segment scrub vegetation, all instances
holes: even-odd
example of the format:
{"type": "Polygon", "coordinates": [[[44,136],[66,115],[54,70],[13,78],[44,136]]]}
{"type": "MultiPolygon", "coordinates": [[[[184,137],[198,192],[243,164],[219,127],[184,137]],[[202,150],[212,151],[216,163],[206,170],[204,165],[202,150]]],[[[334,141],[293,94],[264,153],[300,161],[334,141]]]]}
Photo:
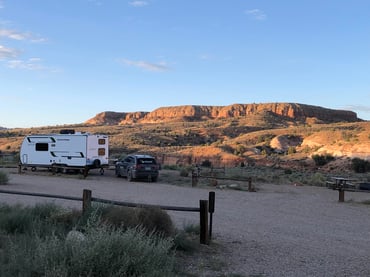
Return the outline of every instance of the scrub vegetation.
{"type": "Polygon", "coordinates": [[[15,276],[137,276],[175,276],[179,273],[176,268],[176,251],[190,251],[195,250],[196,244],[189,232],[175,230],[169,217],[164,211],[154,208],[147,209],[121,208],[99,205],[92,208],[84,215],[77,211],[67,211],[53,204],[41,204],[31,207],[0,205],[0,276],[6,277],[15,276]]]}

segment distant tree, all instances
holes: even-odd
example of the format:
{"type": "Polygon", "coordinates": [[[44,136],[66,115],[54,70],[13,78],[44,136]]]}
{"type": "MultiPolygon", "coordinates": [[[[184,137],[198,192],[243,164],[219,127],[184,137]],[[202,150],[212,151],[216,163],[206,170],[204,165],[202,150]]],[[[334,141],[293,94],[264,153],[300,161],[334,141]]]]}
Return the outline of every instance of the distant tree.
{"type": "Polygon", "coordinates": [[[370,171],[370,162],[367,161],[359,158],[355,158],[353,159],[352,160],[352,165],[351,165],[353,170],[357,173],[364,173],[370,171]]]}
{"type": "Polygon", "coordinates": [[[311,156],[314,161],[316,166],[322,166],[328,163],[333,160],[334,160],[334,157],[332,155],[328,154],[321,155],[317,154],[311,156]]]}
{"type": "Polygon", "coordinates": [[[287,153],[288,155],[296,153],[296,148],[293,146],[289,146],[287,153]]]}
{"type": "Polygon", "coordinates": [[[201,164],[201,166],[206,167],[211,167],[212,166],[212,162],[211,161],[207,159],[208,160],[204,160],[201,164]]]}

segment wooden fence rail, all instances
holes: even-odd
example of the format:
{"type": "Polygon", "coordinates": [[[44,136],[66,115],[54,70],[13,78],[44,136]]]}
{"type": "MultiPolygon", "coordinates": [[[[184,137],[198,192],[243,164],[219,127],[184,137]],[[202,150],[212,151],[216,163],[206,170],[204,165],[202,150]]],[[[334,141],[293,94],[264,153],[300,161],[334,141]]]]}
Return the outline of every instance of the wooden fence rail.
{"type": "Polygon", "coordinates": [[[71,200],[78,201],[82,201],[82,211],[85,212],[91,207],[91,202],[96,202],[114,205],[130,207],[145,208],[159,208],[165,210],[179,211],[188,212],[199,212],[200,216],[200,244],[209,244],[210,239],[212,235],[212,216],[214,212],[215,208],[215,192],[209,192],[209,200],[199,200],[199,207],[187,207],[173,206],[157,205],[127,202],[104,199],[92,197],[92,191],[90,190],[84,189],[82,198],[80,197],[57,195],[41,193],[28,192],[24,192],[8,190],[0,190],[0,193],[30,196],[51,198],[58,199],[71,200]],[[210,221],[208,226],[208,212],[210,215],[210,221]]]}

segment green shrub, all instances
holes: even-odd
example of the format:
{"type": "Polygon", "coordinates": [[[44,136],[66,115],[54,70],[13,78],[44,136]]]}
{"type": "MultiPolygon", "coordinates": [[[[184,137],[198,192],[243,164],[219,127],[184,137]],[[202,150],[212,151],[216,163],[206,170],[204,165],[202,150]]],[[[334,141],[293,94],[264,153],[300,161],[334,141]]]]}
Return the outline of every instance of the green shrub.
{"type": "MultiPolygon", "coordinates": [[[[0,241],[0,276],[4,277],[17,276],[127,276],[174,276],[174,266],[173,239],[158,236],[156,232],[150,232],[146,229],[140,227],[124,229],[115,227],[111,224],[103,224],[102,215],[113,208],[106,206],[94,207],[84,216],[75,211],[68,213],[64,217],[59,214],[62,210],[56,206],[48,204],[34,207],[10,206],[6,205],[0,206],[0,233],[10,235],[5,239],[0,241]],[[65,240],[67,231],[58,227],[63,220],[69,224],[78,221],[82,239],[78,240],[65,240]]],[[[169,226],[168,222],[164,222],[161,212],[151,208],[149,212],[137,209],[138,218],[141,213],[147,214],[154,226],[158,224],[169,226]]],[[[69,230],[77,229],[76,225],[69,230]]]]}
{"type": "Polygon", "coordinates": [[[293,173],[291,169],[285,169],[284,172],[285,174],[289,174],[288,175],[293,173]]]}
{"type": "Polygon", "coordinates": [[[169,215],[163,210],[159,208],[155,207],[149,208],[143,208],[139,209],[138,215],[138,219],[141,226],[146,230],[150,232],[154,232],[167,237],[174,235],[174,226],[172,221],[169,215]]]}
{"type": "Polygon", "coordinates": [[[143,208],[117,207],[110,207],[106,208],[102,211],[101,220],[104,222],[114,226],[114,227],[124,229],[135,228],[139,226],[144,229],[149,233],[156,233],[160,235],[168,237],[174,235],[174,228],[173,223],[169,215],[163,210],[157,207],[143,208]]]}
{"type": "Polygon", "coordinates": [[[199,223],[198,225],[193,224],[189,224],[189,225],[184,226],[184,231],[189,234],[193,234],[198,235],[200,234],[200,227],[199,223]]]}
{"type": "Polygon", "coordinates": [[[189,170],[186,168],[182,168],[180,171],[180,176],[183,177],[188,177],[189,175],[189,170]]]}
{"type": "Polygon", "coordinates": [[[201,163],[202,168],[203,167],[211,167],[212,166],[212,162],[210,160],[207,159],[205,160],[201,163]]]}
{"type": "Polygon", "coordinates": [[[20,243],[17,241],[10,241],[4,258],[0,257],[1,266],[0,269],[0,275],[4,277],[17,276],[135,276],[174,276],[174,257],[171,253],[172,244],[171,240],[165,239],[160,239],[153,235],[148,235],[140,229],[119,230],[104,226],[90,225],[84,234],[84,239],[79,241],[65,241],[64,238],[51,235],[43,239],[39,237],[35,237],[26,243],[20,243]]]}
{"type": "Polygon", "coordinates": [[[162,165],[162,169],[171,170],[178,170],[179,168],[179,166],[177,165],[162,165]]]}
{"type": "Polygon", "coordinates": [[[296,147],[292,146],[289,146],[287,153],[289,155],[296,153],[296,147]]]}
{"type": "Polygon", "coordinates": [[[316,166],[322,166],[328,163],[333,160],[334,160],[334,157],[332,155],[328,154],[321,155],[317,154],[311,156],[314,161],[316,166]]]}
{"type": "Polygon", "coordinates": [[[355,158],[350,162],[352,162],[351,166],[353,170],[357,173],[365,173],[369,171],[370,171],[370,162],[367,161],[359,158],[355,158]]]}
{"type": "Polygon", "coordinates": [[[9,180],[9,177],[7,173],[3,171],[0,171],[0,185],[3,185],[8,184],[9,180]]]}
{"type": "Polygon", "coordinates": [[[174,248],[181,251],[188,252],[194,252],[199,247],[199,243],[200,225],[189,224],[189,225],[184,226],[184,228],[182,231],[178,231],[174,237],[174,248]]]}
{"type": "Polygon", "coordinates": [[[316,174],[311,175],[307,181],[309,185],[316,186],[325,186],[326,178],[323,174],[319,173],[314,173],[316,174]]]}
{"type": "MultiPolygon", "coordinates": [[[[0,230],[1,230],[8,234],[24,234],[31,235],[36,232],[40,235],[44,235],[51,232],[56,230],[55,223],[53,216],[62,211],[62,209],[53,204],[39,204],[33,207],[25,207],[18,205],[12,207],[6,204],[0,206],[0,230]]],[[[58,232],[62,232],[61,228],[58,232]]]]}

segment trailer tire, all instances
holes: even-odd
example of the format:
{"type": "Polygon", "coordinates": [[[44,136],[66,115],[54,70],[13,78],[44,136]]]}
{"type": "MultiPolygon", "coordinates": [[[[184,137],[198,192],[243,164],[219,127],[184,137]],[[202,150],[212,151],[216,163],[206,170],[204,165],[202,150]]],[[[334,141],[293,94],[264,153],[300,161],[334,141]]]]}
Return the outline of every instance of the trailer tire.
{"type": "Polygon", "coordinates": [[[93,164],[95,168],[99,168],[101,164],[101,163],[99,159],[95,159],[93,163],[93,164]]]}
{"type": "Polygon", "coordinates": [[[36,167],[31,167],[31,171],[33,172],[36,171],[36,167]]]}

